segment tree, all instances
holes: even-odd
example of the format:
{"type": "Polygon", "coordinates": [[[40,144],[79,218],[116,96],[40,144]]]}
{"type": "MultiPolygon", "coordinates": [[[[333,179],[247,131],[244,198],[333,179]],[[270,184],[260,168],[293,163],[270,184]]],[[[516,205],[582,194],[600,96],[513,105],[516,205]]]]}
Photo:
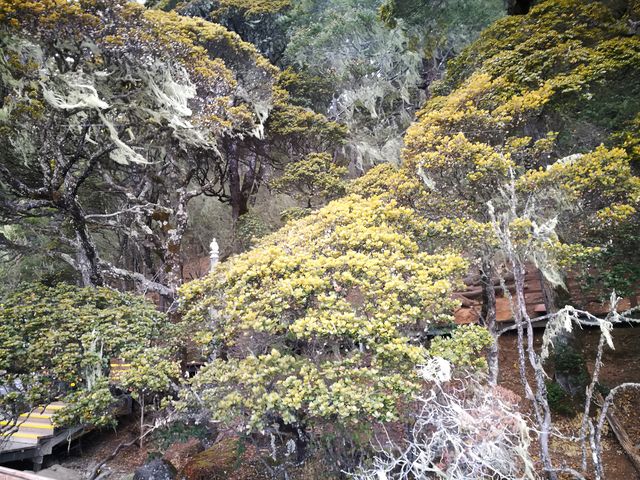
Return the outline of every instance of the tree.
{"type": "MultiPolygon", "coordinates": [[[[454,61],[448,74],[449,88],[456,86],[449,94],[435,97],[426,104],[405,138],[404,164],[399,171],[389,173],[391,183],[408,191],[386,190],[392,196],[402,195],[402,202],[419,202],[423,215],[437,221],[447,221],[449,225],[434,226],[434,239],[467,247],[481,268],[487,308],[483,313],[486,322],[493,325],[496,270],[489,260],[500,247],[492,233],[487,203],[510,184],[512,175],[518,176],[553,163],[555,157],[562,160],[565,150],[563,135],[554,132],[551,125],[542,127],[540,119],[543,114],[554,121],[553,109],[563,111],[563,121],[575,122],[578,117],[584,120],[584,114],[576,108],[576,95],[590,96],[590,91],[601,93],[604,84],[618,88],[638,67],[635,40],[625,36],[606,8],[600,5],[579,6],[580,15],[568,17],[572,22],[553,23],[549,18],[567,14],[575,6],[546,2],[533,9],[530,16],[500,20],[461,56],[469,62],[454,61]],[[564,64],[561,59],[574,44],[569,39],[581,38],[584,53],[577,63],[564,64]],[[533,26],[543,28],[547,36],[558,40],[554,47],[531,51],[530,46],[541,40],[533,26]],[[506,31],[517,47],[504,52],[502,37],[506,31]],[[606,62],[608,68],[605,72],[597,67],[606,62]],[[476,231],[470,231],[469,224],[476,224],[476,231]],[[616,44],[611,52],[604,47],[616,44]],[[602,45],[591,43],[597,37],[602,45]],[[471,74],[468,64],[477,69],[471,74]]],[[[627,159],[620,150],[597,149],[583,157],[568,157],[553,168],[555,172],[564,168],[568,177],[545,183],[546,192],[538,191],[537,196],[549,219],[558,214],[558,235],[567,242],[583,241],[590,245],[605,246],[611,237],[612,229],[597,229],[605,217],[618,224],[624,217],[628,222],[634,214],[636,184],[627,159]],[[562,182],[575,183],[578,176],[587,172],[594,188],[563,189],[562,182]],[[593,218],[593,222],[575,221],[586,216],[593,218]],[[613,182],[619,182],[622,188],[610,188],[613,182]],[[613,164],[620,168],[617,173],[613,171],[613,164]]],[[[354,185],[356,193],[378,193],[380,185],[364,179],[354,185]]],[[[594,142],[605,136],[584,139],[585,153],[598,146],[594,142]]],[[[546,271],[556,285],[562,281],[557,269],[546,271]]],[[[625,128],[625,122],[620,119],[614,128],[625,128]]],[[[557,309],[555,305],[547,304],[548,312],[557,309]]],[[[599,130],[611,132],[611,126],[599,130]]],[[[381,175],[377,169],[371,176],[381,175]]],[[[551,284],[547,290],[553,293],[551,284]]]]}
{"type": "MultiPolygon", "coordinates": [[[[27,284],[3,299],[0,308],[0,317],[3,327],[0,332],[0,368],[3,372],[1,387],[5,393],[0,399],[1,416],[15,421],[18,415],[55,400],[63,400],[67,406],[56,415],[55,422],[59,425],[90,424],[96,426],[110,425],[114,423],[113,406],[115,399],[109,384],[109,362],[111,358],[129,358],[135,363],[141,360],[146,351],[153,345],[164,345],[166,357],[161,360],[174,369],[179,368],[172,358],[175,354],[177,327],[169,323],[165,315],[157,311],[154,305],[139,296],[119,293],[107,288],[81,288],[65,284],[49,287],[39,284],[27,284]]],[[[165,389],[154,375],[143,379],[137,388],[161,392],[165,389]]]]}
{"type": "Polygon", "coordinates": [[[253,48],[219,25],[156,11],[148,11],[131,2],[69,2],[50,0],[38,3],[0,2],[0,17],[3,21],[2,47],[2,165],[0,169],[3,223],[26,231],[19,239],[58,238],[54,241],[14,241],[4,232],[0,238],[5,249],[28,253],[45,251],[48,255],[65,261],[78,271],[85,285],[100,285],[117,279],[172,298],[181,280],[182,240],[188,224],[188,202],[197,195],[220,193],[224,179],[219,145],[224,134],[260,135],[272,101],[275,71],[253,48]],[[115,243],[128,254],[119,259],[119,250],[107,248],[115,243]]]}
{"type": "Polygon", "coordinates": [[[389,438],[381,444],[371,465],[363,466],[353,477],[359,480],[391,479],[396,480],[422,479],[442,477],[454,480],[503,478],[516,479],[538,479],[528,450],[531,442],[528,424],[516,406],[517,397],[502,387],[491,387],[472,376],[457,378],[451,374],[451,365],[445,360],[434,358],[421,369],[428,384],[417,400],[416,417],[409,429],[409,433],[402,444],[389,438]]]}
{"type": "Polygon", "coordinates": [[[380,162],[398,163],[402,144],[402,136],[425,97],[425,89],[431,81],[441,75],[447,59],[471,40],[492,20],[504,14],[501,2],[479,0],[471,2],[423,2],[415,9],[399,9],[395,2],[338,0],[315,2],[271,0],[259,2],[228,0],[217,2],[193,0],[178,8],[183,14],[213,18],[239,34],[245,40],[252,43],[278,66],[301,77],[297,83],[299,95],[295,95],[295,101],[347,126],[349,133],[343,154],[358,167],[364,168],[380,162]]]}
{"type": "MultiPolygon", "coordinates": [[[[585,138],[583,154],[562,157],[565,139],[540,121],[541,115],[559,110],[570,119],[576,93],[600,92],[603,85],[618,85],[630,73],[637,74],[639,65],[635,39],[624,36],[608,10],[600,4],[580,5],[546,2],[532,9],[529,17],[502,20],[468,51],[485,46],[473,72],[456,70],[461,63],[454,64],[449,78],[460,80],[448,94],[430,99],[405,137],[404,163],[384,192],[388,196],[402,194],[405,201],[420,202],[422,215],[430,220],[431,241],[435,248],[461,247],[476,262],[482,274],[484,297],[483,320],[495,338],[489,360],[494,384],[497,380],[497,339],[501,332],[495,321],[495,281],[504,286],[502,267],[506,262],[509,273],[515,277],[515,290],[511,297],[519,338],[521,378],[528,398],[533,403],[540,432],[541,456],[547,476],[556,476],[548,448],[551,421],[541,361],[533,349],[531,319],[524,305],[524,267],[530,261],[542,270],[550,292],[563,281],[563,272],[573,263],[593,257],[607,240],[615,237],[612,231],[635,215],[640,184],[632,172],[629,158],[624,149],[593,145],[594,138],[585,138]],[[573,48],[576,36],[583,39],[584,54],[576,63],[563,63],[560,58],[573,48]],[[525,46],[555,38],[555,47],[532,52],[525,46]],[[571,8],[580,8],[580,14],[571,13],[570,22],[555,23],[551,20],[571,8]],[[549,38],[529,34],[530,24],[543,25],[549,38]],[[410,200],[405,189],[411,186],[411,176],[423,183],[410,200]],[[517,47],[503,52],[506,25],[517,47]],[[530,386],[525,370],[536,372],[535,386],[530,386]]],[[[381,184],[362,178],[354,192],[377,195],[381,184]]],[[[607,126],[599,124],[600,130],[609,134],[625,124],[618,119],[607,126]]],[[[551,294],[546,297],[549,314],[557,310],[551,294]]],[[[584,121],[585,115],[578,110],[574,115],[584,121]]],[[[595,126],[601,121],[591,118],[595,126]]]]}
{"type": "MultiPolygon", "coordinates": [[[[179,12],[184,15],[211,19],[240,35],[242,39],[255,45],[272,63],[277,64],[281,58],[286,47],[288,38],[286,26],[283,17],[293,4],[288,0],[263,0],[259,1],[233,0],[212,1],[204,0],[191,0],[177,5],[179,12]]],[[[177,6],[161,5],[168,2],[161,2],[160,8],[174,8],[177,6]]]]}
{"type": "Polygon", "coordinates": [[[201,340],[209,345],[212,360],[193,378],[191,389],[183,398],[183,407],[204,407],[211,417],[242,431],[292,435],[298,445],[298,455],[304,457],[308,436],[317,440],[328,427],[350,443],[358,429],[397,419],[402,415],[401,406],[421,384],[414,367],[424,361],[426,352],[423,342],[431,324],[450,321],[455,301],[448,297],[455,285],[450,280],[467,269],[464,260],[453,254],[431,255],[421,249],[422,222],[413,210],[382,199],[351,196],[335,201],[264,239],[256,248],[219,265],[208,277],[185,285],[180,289],[185,321],[204,326],[201,340]]]}
{"type": "Polygon", "coordinates": [[[171,349],[164,347],[153,347],[142,350],[126,352],[123,356],[125,361],[129,361],[129,368],[119,375],[118,382],[121,386],[131,392],[134,399],[138,402],[140,409],[140,420],[139,445],[142,446],[142,441],[146,434],[145,429],[145,408],[149,396],[154,395],[151,399],[156,406],[160,407],[160,399],[170,393],[176,393],[178,389],[175,382],[179,378],[181,373],[179,364],[171,360],[171,349]]]}
{"type": "Polygon", "coordinates": [[[311,210],[317,202],[326,201],[344,194],[345,186],[342,178],[347,172],[347,168],[338,166],[334,164],[330,155],[326,153],[322,154],[313,153],[304,159],[286,166],[282,176],[276,179],[271,185],[277,191],[292,191],[294,195],[306,201],[306,207],[311,210]]]}
{"type": "MultiPolygon", "coordinates": [[[[228,137],[223,144],[226,161],[222,177],[229,190],[223,187],[222,194],[217,195],[220,200],[231,204],[232,214],[232,228],[236,234],[241,216],[246,215],[255,200],[260,188],[272,177],[277,177],[279,171],[292,172],[307,167],[310,160],[321,158],[325,160],[324,164],[315,164],[323,168],[317,169],[312,176],[309,171],[310,182],[326,182],[328,178],[335,178],[334,182],[338,182],[343,172],[336,163],[336,151],[344,141],[347,132],[344,126],[328,120],[325,116],[291,103],[289,93],[284,87],[288,84],[279,77],[275,89],[274,106],[265,125],[265,136],[258,138],[246,138],[242,135],[228,137]]],[[[300,186],[300,181],[292,182],[285,179],[281,186],[290,193],[294,187],[293,182],[300,186]]]]}

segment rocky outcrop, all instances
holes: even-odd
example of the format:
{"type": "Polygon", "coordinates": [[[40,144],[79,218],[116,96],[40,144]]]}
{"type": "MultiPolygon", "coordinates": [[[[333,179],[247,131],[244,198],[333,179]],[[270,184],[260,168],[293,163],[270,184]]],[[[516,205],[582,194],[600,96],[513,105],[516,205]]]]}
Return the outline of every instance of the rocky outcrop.
{"type": "Polygon", "coordinates": [[[169,463],[161,459],[155,459],[137,469],[132,480],[174,480],[176,477],[176,469],[169,463]]]}
{"type": "Polygon", "coordinates": [[[191,438],[185,442],[177,442],[171,445],[164,454],[163,459],[164,460],[172,465],[177,471],[181,471],[187,464],[191,458],[202,452],[204,448],[201,441],[195,438],[191,438]]]}
{"type": "Polygon", "coordinates": [[[237,437],[231,437],[222,440],[209,449],[205,450],[191,458],[178,475],[178,480],[266,480],[270,478],[265,465],[260,458],[260,454],[255,446],[243,444],[237,437]]]}

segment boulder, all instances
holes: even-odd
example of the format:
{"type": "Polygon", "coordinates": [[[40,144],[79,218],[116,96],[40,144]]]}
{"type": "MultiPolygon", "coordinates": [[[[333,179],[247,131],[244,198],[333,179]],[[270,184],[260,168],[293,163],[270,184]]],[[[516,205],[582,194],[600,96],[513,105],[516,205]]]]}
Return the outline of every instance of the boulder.
{"type": "Polygon", "coordinates": [[[55,464],[48,468],[40,471],[37,475],[41,477],[49,478],[57,480],[82,480],[82,475],[80,472],[63,467],[61,465],[55,464]]]}
{"type": "Polygon", "coordinates": [[[161,459],[155,459],[137,469],[133,477],[133,480],[174,480],[176,477],[176,469],[169,463],[161,459]]]}
{"type": "Polygon", "coordinates": [[[191,457],[193,457],[204,450],[204,448],[201,441],[195,438],[191,438],[185,442],[177,442],[172,444],[167,450],[163,457],[164,460],[172,465],[178,471],[182,470],[185,465],[187,464],[191,457]]]}
{"type": "Polygon", "coordinates": [[[260,453],[254,446],[241,443],[237,437],[230,437],[220,441],[212,447],[197,454],[191,458],[178,475],[178,480],[266,480],[270,478],[263,463],[260,459],[260,453]]]}

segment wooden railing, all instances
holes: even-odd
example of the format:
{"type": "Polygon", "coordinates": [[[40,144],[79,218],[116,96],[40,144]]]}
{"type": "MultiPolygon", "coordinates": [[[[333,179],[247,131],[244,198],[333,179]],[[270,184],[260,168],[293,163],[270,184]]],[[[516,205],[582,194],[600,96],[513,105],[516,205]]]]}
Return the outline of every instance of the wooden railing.
{"type": "Polygon", "coordinates": [[[47,478],[31,473],[15,470],[8,468],[0,466],[0,480],[17,480],[15,479],[24,480],[47,480],[47,478]]]}

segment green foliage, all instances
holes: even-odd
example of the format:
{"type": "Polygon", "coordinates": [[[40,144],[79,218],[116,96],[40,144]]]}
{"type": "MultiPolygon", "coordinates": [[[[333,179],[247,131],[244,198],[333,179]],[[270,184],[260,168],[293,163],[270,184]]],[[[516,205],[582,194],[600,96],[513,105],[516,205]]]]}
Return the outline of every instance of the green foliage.
{"type": "MultiPolygon", "coordinates": [[[[27,255],[0,249],[0,298],[10,295],[20,284],[28,282],[36,282],[51,285],[63,282],[74,282],[76,273],[68,264],[61,260],[55,261],[46,253],[40,253],[32,252],[27,255]]],[[[37,250],[44,252],[53,248],[58,244],[57,240],[44,235],[32,235],[28,228],[23,228],[19,225],[7,226],[0,228],[0,233],[10,241],[22,246],[30,242],[38,246],[37,250]]]]}
{"type": "MultiPolygon", "coordinates": [[[[58,422],[68,424],[76,422],[100,425],[110,423],[113,419],[109,408],[113,402],[107,379],[110,358],[130,355],[137,359],[135,353],[161,340],[168,341],[177,333],[160,312],[142,297],[120,293],[107,288],[80,288],[63,284],[52,287],[36,284],[30,284],[3,298],[0,308],[0,368],[6,372],[2,379],[3,388],[19,393],[15,398],[2,397],[2,409],[24,409],[58,399],[69,403],[58,416],[58,422]]],[[[157,387],[151,371],[147,373],[150,388],[157,387]]]]}
{"type": "Polygon", "coordinates": [[[349,130],[347,157],[361,165],[388,162],[398,163],[403,132],[411,122],[413,114],[423,100],[425,82],[438,75],[447,57],[475,38],[480,29],[504,12],[500,2],[485,0],[461,2],[447,1],[433,5],[429,2],[404,7],[406,2],[335,0],[324,2],[273,0],[250,2],[243,0],[191,0],[179,9],[184,13],[215,19],[258,47],[266,56],[283,69],[280,84],[291,93],[291,103],[310,108],[348,126],[349,130]],[[382,20],[378,12],[381,8],[388,15],[382,20]],[[427,63],[429,72],[424,72],[427,63]]]}
{"type": "Polygon", "coordinates": [[[172,386],[179,378],[181,373],[179,363],[171,359],[172,353],[170,348],[153,346],[138,350],[127,351],[122,355],[123,359],[129,363],[130,367],[118,376],[118,382],[122,388],[129,390],[135,399],[141,403],[144,396],[151,393],[160,394],[169,392],[172,386]]]}
{"type": "Polygon", "coordinates": [[[154,442],[161,451],[166,451],[173,443],[183,443],[194,437],[202,440],[209,438],[211,434],[210,430],[206,426],[202,425],[190,424],[180,420],[163,427],[156,429],[151,435],[154,442]]]}
{"type": "MultiPolygon", "coordinates": [[[[453,280],[466,269],[466,263],[454,254],[429,255],[419,248],[423,225],[413,210],[379,198],[364,200],[355,195],[337,201],[267,237],[257,248],[222,264],[207,278],[182,286],[181,295],[186,322],[209,327],[207,338],[217,357],[194,377],[192,387],[216,419],[236,424],[249,431],[263,431],[280,419],[286,424],[315,426],[338,419],[343,425],[398,419],[398,401],[407,400],[420,384],[413,367],[423,361],[426,351],[418,342],[432,322],[448,322],[455,303],[448,296],[454,287],[453,280]]],[[[191,394],[185,394],[183,407],[191,403],[191,394]]]]}
{"type": "Polygon", "coordinates": [[[299,161],[290,163],[286,165],[282,176],[270,183],[276,192],[292,192],[294,197],[300,197],[306,201],[308,208],[312,208],[314,200],[320,199],[326,202],[345,193],[345,184],[342,178],[347,174],[347,168],[336,164],[329,153],[313,153],[299,161]]]}
{"type": "Polygon", "coordinates": [[[429,349],[429,355],[443,358],[457,367],[470,367],[473,369],[487,369],[487,363],[486,358],[482,355],[483,351],[493,343],[493,338],[487,329],[483,327],[475,325],[466,325],[454,329],[450,337],[437,337],[432,340],[429,349]]]}
{"type": "MultiPolygon", "coordinates": [[[[526,258],[541,267],[553,282],[562,282],[558,272],[574,262],[592,259],[615,236],[615,229],[634,219],[639,199],[640,183],[633,173],[629,156],[623,149],[600,146],[589,138],[584,145],[572,143],[572,152],[588,146],[586,153],[561,158],[560,136],[552,128],[558,111],[563,121],[568,115],[579,116],[580,109],[574,101],[579,94],[584,101],[598,89],[607,89],[627,75],[640,71],[637,39],[631,38],[603,4],[564,1],[545,1],[526,16],[505,18],[497,22],[452,65],[449,74],[450,93],[432,98],[418,114],[418,121],[410,127],[405,138],[403,176],[414,177],[425,185],[428,200],[419,208],[425,216],[450,225],[445,228],[433,226],[434,238],[446,245],[457,244],[468,235],[463,226],[474,224],[490,236],[468,236],[466,250],[475,257],[492,258],[500,247],[493,235],[492,219],[501,224],[512,245],[526,258]],[[543,114],[549,121],[539,121],[543,114]]],[[[608,136],[611,130],[603,129],[601,135],[608,136]]]]}
{"type": "Polygon", "coordinates": [[[66,404],[65,408],[56,413],[54,421],[56,425],[65,426],[81,424],[84,425],[91,425],[99,427],[106,426],[116,426],[116,421],[114,410],[114,398],[109,385],[109,381],[107,377],[100,377],[91,388],[80,388],[73,390],[64,397],[66,404]]]}
{"type": "Polygon", "coordinates": [[[512,96],[523,97],[534,91],[544,89],[550,93],[544,111],[549,128],[561,131],[558,148],[564,154],[588,150],[607,140],[610,134],[623,129],[626,123],[634,118],[640,106],[638,101],[640,70],[640,43],[637,36],[629,35],[627,18],[618,16],[605,2],[583,2],[576,0],[549,0],[535,6],[527,15],[511,16],[498,21],[484,32],[478,40],[449,64],[447,85],[451,88],[458,88],[476,72],[487,73],[497,84],[493,97],[505,100],[512,96]]]}
{"type": "Polygon", "coordinates": [[[319,5],[312,2],[295,2],[287,16],[290,40],[284,53],[284,64],[299,69],[305,74],[332,80],[335,94],[329,110],[329,116],[347,125],[350,131],[348,156],[357,163],[367,165],[384,162],[398,163],[402,134],[412,121],[413,114],[424,100],[425,76],[434,77],[439,74],[438,70],[451,51],[462,47],[475,37],[479,31],[493,19],[501,15],[502,7],[499,3],[480,0],[471,2],[440,2],[433,8],[426,2],[415,6],[402,2],[333,0],[319,5]],[[425,75],[426,63],[432,64],[425,75]],[[383,12],[384,21],[380,19],[379,9],[383,12]]]}
{"type": "Polygon", "coordinates": [[[3,249],[30,256],[65,262],[81,274],[84,285],[101,285],[111,278],[133,280],[169,297],[180,280],[182,240],[187,222],[187,202],[204,193],[226,198],[227,165],[219,147],[223,137],[241,138],[247,144],[264,136],[264,125],[275,98],[274,86],[278,72],[256,49],[222,26],[203,20],[150,9],[126,0],[73,2],[50,0],[41,2],[0,0],[0,90],[2,101],[0,108],[0,223],[6,226],[0,237],[3,249]],[[13,238],[3,233],[12,228],[13,238]]]}
{"type": "Polygon", "coordinates": [[[305,107],[317,111],[327,111],[331,102],[334,92],[334,79],[332,75],[324,75],[314,74],[306,70],[297,71],[291,67],[283,69],[278,79],[278,85],[289,93],[289,101],[294,105],[305,107]]]}
{"type": "Polygon", "coordinates": [[[313,210],[303,207],[292,207],[284,210],[281,214],[281,218],[284,223],[295,220],[298,220],[312,213],[313,210]]]}
{"type": "Polygon", "coordinates": [[[575,408],[570,397],[560,385],[556,382],[546,381],[547,397],[551,410],[562,415],[574,415],[576,412],[575,408]]]}
{"type": "Polygon", "coordinates": [[[640,237],[638,233],[640,229],[640,221],[637,214],[629,221],[617,226],[613,242],[603,247],[592,261],[588,268],[583,268],[579,275],[580,285],[590,294],[594,294],[603,302],[607,301],[609,297],[608,293],[614,290],[622,297],[627,297],[637,293],[640,276],[640,237]]]}
{"type": "Polygon", "coordinates": [[[415,35],[430,29],[429,35],[425,38],[426,48],[430,48],[434,57],[452,52],[454,56],[464,47],[474,40],[483,29],[506,13],[503,5],[499,2],[491,0],[470,0],[462,2],[455,0],[434,1],[430,0],[387,0],[379,7],[379,15],[383,22],[390,28],[394,28],[400,23],[415,35]]]}
{"type": "Polygon", "coordinates": [[[272,231],[269,228],[261,218],[253,213],[249,212],[239,218],[238,233],[240,243],[243,249],[248,249],[255,245],[259,239],[267,235],[272,231]]]}
{"type": "Polygon", "coordinates": [[[246,15],[251,16],[261,14],[276,13],[288,8],[291,4],[290,0],[220,0],[220,8],[231,8],[243,11],[246,15]]]}

